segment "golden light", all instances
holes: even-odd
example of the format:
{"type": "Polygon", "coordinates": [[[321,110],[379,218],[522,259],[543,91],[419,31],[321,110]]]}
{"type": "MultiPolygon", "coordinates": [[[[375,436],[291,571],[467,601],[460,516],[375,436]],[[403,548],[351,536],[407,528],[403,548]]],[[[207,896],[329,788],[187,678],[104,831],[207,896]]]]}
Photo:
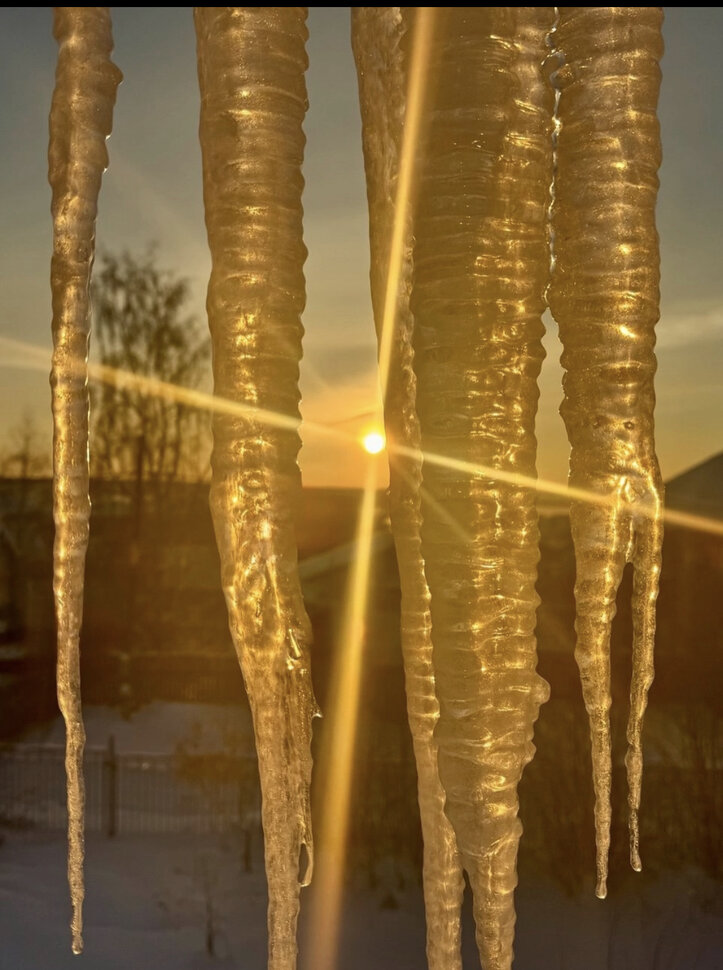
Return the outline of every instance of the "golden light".
{"type": "Polygon", "coordinates": [[[323,797],[319,812],[316,865],[311,902],[311,919],[310,950],[307,966],[319,970],[336,970],[351,801],[352,779],[357,732],[365,636],[365,619],[367,611],[373,544],[376,495],[375,463],[370,462],[359,511],[356,540],[356,550],[346,592],[344,615],[336,660],[333,666],[326,716],[328,725],[323,738],[318,765],[323,797]]]}
{"type": "MultiPolygon", "coordinates": [[[[91,382],[124,389],[143,395],[152,395],[167,401],[175,401],[200,409],[252,419],[266,426],[287,430],[297,430],[301,424],[299,417],[279,413],[177,385],[108,366],[88,362],[88,377],[91,382]]],[[[471,475],[528,487],[542,493],[597,506],[617,505],[617,497],[564,483],[494,468],[425,450],[420,453],[426,463],[461,471],[471,475]]],[[[1,368],[47,371],[49,366],[48,349],[0,335],[1,368]]],[[[672,508],[664,508],[662,515],[667,523],[716,535],[723,535],[723,520],[699,515],[672,508]]],[[[352,434],[332,424],[324,424],[306,420],[303,424],[305,431],[339,441],[356,440],[352,434]]],[[[389,453],[417,459],[419,453],[404,445],[389,443],[389,453]]],[[[635,511],[642,518],[652,518],[658,514],[656,509],[643,505],[635,511]]]]}
{"type": "Polygon", "coordinates": [[[368,453],[373,455],[381,453],[387,443],[384,435],[378,431],[370,431],[363,436],[362,440],[362,444],[364,448],[368,453]]]}
{"type": "MultiPolygon", "coordinates": [[[[357,550],[350,576],[341,648],[332,677],[326,733],[319,768],[325,783],[318,827],[318,844],[327,850],[319,854],[311,922],[311,951],[308,965],[316,970],[333,970],[337,969],[351,796],[352,769],[356,740],[366,612],[369,592],[376,498],[378,462],[369,462],[360,509],[357,531],[357,550]]],[[[392,354],[399,283],[405,254],[404,242],[408,211],[412,196],[412,186],[435,13],[435,8],[419,7],[413,36],[403,140],[400,157],[394,222],[387,274],[383,317],[379,342],[379,383],[383,405],[386,398],[392,354]]],[[[385,437],[377,430],[366,434],[361,442],[368,453],[378,455],[385,447],[385,437]]]]}

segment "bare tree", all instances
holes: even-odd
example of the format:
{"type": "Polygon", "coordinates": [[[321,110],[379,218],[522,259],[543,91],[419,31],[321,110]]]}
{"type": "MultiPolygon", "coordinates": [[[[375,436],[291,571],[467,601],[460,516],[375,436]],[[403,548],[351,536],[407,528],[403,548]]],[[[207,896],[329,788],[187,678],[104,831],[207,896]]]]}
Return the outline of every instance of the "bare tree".
{"type": "Polygon", "coordinates": [[[51,465],[50,458],[50,440],[44,438],[31,411],[25,411],[17,424],[8,429],[4,445],[0,449],[0,476],[25,479],[44,477],[49,474],[51,465]]]}
{"type": "Polygon", "coordinates": [[[91,412],[91,466],[94,477],[137,483],[199,480],[207,475],[209,414],[152,391],[152,384],[197,389],[203,378],[209,354],[209,340],[200,334],[198,320],[186,311],[190,293],[188,281],[158,267],[153,248],[145,256],[102,254],[93,285],[94,332],[101,363],[120,375],[127,372],[150,380],[150,394],[110,381],[94,388],[91,412]]]}
{"type": "Polygon", "coordinates": [[[190,293],[188,281],[159,266],[153,248],[143,256],[102,254],[92,287],[95,338],[105,378],[93,386],[91,405],[91,472],[97,483],[95,499],[107,494],[124,498],[120,507],[127,518],[121,539],[117,540],[106,566],[117,577],[116,588],[124,603],[123,618],[113,649],[118,665],[117,681],[122,708],[130,712],[139,702],[137,664],[140,655],[165,646],[162,618],[170,608],[164,579],[182,505],[177,483],[204,480],[209,472],[210,412],[191,407],[173,395],[174,388],[198,388],[204,377],[211,343],[188,308],[190,293]],[[144,378],[142,389],[123,378],[128,375],[144,378]],[[97,480],[113,481],[116,485],[110,491],[97,480]]]}

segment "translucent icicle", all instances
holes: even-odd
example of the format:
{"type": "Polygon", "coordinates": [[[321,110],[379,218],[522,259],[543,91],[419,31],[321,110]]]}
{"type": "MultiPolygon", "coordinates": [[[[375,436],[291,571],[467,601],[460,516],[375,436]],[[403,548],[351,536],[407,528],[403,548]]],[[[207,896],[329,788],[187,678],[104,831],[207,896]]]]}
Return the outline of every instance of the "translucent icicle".
{"type": "MultiPolygon", "coordinates": [[[[306,8],[208,8],[195,8],[201,107],[200,133],[203,161],[205,214],[212,264],[207,303],[213,347],[215,390],[222,397],[298,418],[298,379],[305,294],[301,196],[304,141],[302,125],[306,110],[306,8]]],[[[294,514],[300,492],[299,433],[267,427],[260,421],[219,414],[215,417],[211,502],[231,631],[251,703],[259,763],[269,902],[269,970],[292,970],[296,965],[296,933],[300,885],[309,882],[313,860],[309,792],[311,772],[311,723],[316,712],[309,667],[310,630],[298,580],[294,514]]]]}
{"type": "Polygon", "coordinates": [[[85,558],[89,532],[89,506],[87,353],[90,328],[89,284],[95,246],[95,223],[102,176],[108,163],[106,140],[111,130],[116,91],[122,75],[109,58],[113,47],[109,7],[55,7],[54,34],[59,46],[56,80],[50,116],[49,179],[52,190],[53,252],[51,267],[53,352],[51,378],[54,429],[53,452],[53,504],[55,527],[53,583],[57,629],[57,695],[66,728],[66,762],[68,818],[68,875],[72,904],[72,946],[75,954],[82,951],[82,926],[84,834],[83,754],[85,739],[81,708],[79,639],[82,620],[85,558]]]}
{"type": "Polygon", "coordinates": [[[618,588],[626,562],[633,562],[634,643],[627,759],[632,868],[640,869],[638,822],[642,766],[641,726],[653,673],[655,610],[661,559],[663,488],[654,447],[654,327],[659,315],[659,258],[655,216],[661,148],[656,112],[660,79],[662,8],[562,8],[553,43],[562,65],[552,76],[559,95],[559,126],[553,221],[556,263],[549,294],[551,308],[559,324],[565,368],[563,414],[571,444],[570,484],[610,497],[609,507],[575,502],[570,511],[577,563],[577,656],[591,729],[597,854],[597,896],[605,897],[610,835],[611,748],[610,731],[610,633],[618,588]]]}
{"type": "Polygon", "coordinates": [[[512,964],[517,850],[521,831],[516,790],[524,767],[533,756],[533,726],[549,688],[536,672],[536,576],[539,553],[534,488],[496,481],[493,470],[535,476],[534,421],[538,397],[537,380],[543,356],[541,315],[549,269],[547,211],[552,170],[552,93],[541,74],[546,35],[553,23],[553,8],[448,8],[435,35],[436,96],[431,102],[416,216],[412,308],[414,314],[417,405],[424,449],[483,466],[475,477],[425,462],[422,481],[434,502],[425,503],[421,547],[431,596],[433,659],[440,713],[436,734],[440,777],[446,793],[446,808],[473,891],[478,946],[484,970],[509,970],[512,964]],[[462,542],[437,509],[442,506],[470,537],[462,542]]]}
{"type": "MultiPolygon", "coordinates": [[[[439,779],[436,742],[433,735],[439,712],[433,674],[429,595],[420,548],[421,504],[421,460],[390,451],[390,513],[400,573],[402,600],[402,639],[408,714],[417,765],[419,803],[424,845],[423,881],[427,927],[427,959],[430,970],[461,970],[460,914],[464,885],[454,832],[444,812],[444,793],[439,779]]],[[[377,334],[381,338],[405,110],[405,73],[402,46],[404,27],[400,8],[352,8],[352,42],[358,71],[370,225],[372,297],[377,334]]],[[[420,444],[419,423],[416,412],[416,381],[413,369],[413,320],[409,306],[412,278],[412,224],[408,217],[385,403],[386,440],[418,451],[420,444]]]]}

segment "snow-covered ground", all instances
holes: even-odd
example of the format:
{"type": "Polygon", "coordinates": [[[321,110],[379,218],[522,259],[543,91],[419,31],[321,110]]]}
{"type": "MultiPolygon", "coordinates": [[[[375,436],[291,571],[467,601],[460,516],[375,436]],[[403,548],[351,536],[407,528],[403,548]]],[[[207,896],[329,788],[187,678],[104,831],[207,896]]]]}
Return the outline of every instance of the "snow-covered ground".
{"type": "MultiPolygon", "coordinates": [[[[7,833],[0,849],[0,969],[16,970],[262,970],[265,966],[265,885],[258,852],[252,873],[244,872],[240,847],[232,838],[124,837],[112,841],[96,836],[88,840],[84,955],[75,958],[70,951],[64,841],[57,835],[7,833]],[[213,909],[215,958],[206,954],[207,906],[213,909]]],[[[523,885],[519,888],[515,970],[719,970],[723,964],[723,922],[720,899],[705,880],[679,876],[652,884],[642,879],[643,891],[603,902],[590,898],[571,901],[550,885],[523,885]]],[[[390,886],[374,891],[352,886],[346,896],[339,970],[424,970],[424,910],[417,885],[401,890],[393,889],[398,908],[383,907],[390,886]]],[[[300,937],[300,969],[313,970],[303,958],[309,949],[306,920],[312,889],[303,891],[300,937]]],[[[465,970],[479,967],[466,912],[465,970]]]]}
{"type": "MultiPolygon", "coordinates": [[[[110,735],[114,736],[117,753],[173,754],[179,743],[191,743],[197,752],[225,750],[232,746],[253,751],[253,730],[248,708],[240,706],[155,701],[140,708],[130,717],[123,717],[116,708],[100,705],[84,705],[83,712],[87,747],[106,747],[110,735]]],[[[65,730],[63,720],[59,717],[53,721],[30,730],[22,740],[31,743],[65,744],[65,730]]]]}
{"type": "MultiPolygon", "coordinates": [[[[120,835],[112,840],[94,832],[88,835],[86,861],[85,952],[80,958],[71,955],[68,925],[70,912],[65,875],[65,843],[61,831],[0,829],[0,970],[264,970],[266,963],[266,897],[260,841],[252,845],[252,872],[245,871],[242,835],[120,835]],[[215,956],[205,952],[210,911],[215,956]]],[[[550,881],[524,874],[517,893],[516,970],[721,970],[723,966],[723,900],[719,887],[700,874],[673,872],[657,877],[634,874],[603,903],[590,894],[572,900],[550,881]]],[[[344,903],[338,970],[425,970],[422,890],[411,872],[400,889],[393,864],[378,866],[379,886],[371,891],[362,875],[350,878],[344,903]]],[[[143,709],[127,722],[109,708],[85,710],[90,744],[104,745],[112,732],[119,752],[171,753],[181,741],[203,751],[221,750],[247,736],[248,722],[238,709],[156,704],[143,709]]],[[[308,961],[313,886],[302,892],[299,970],[315,970],[308,961]]],[[[468,900],[465,909],[464,970],[479,970],[468,900]]],[[[33,743],[63,741],[62,727],[57,724],[33,733],[33,743]]]]}

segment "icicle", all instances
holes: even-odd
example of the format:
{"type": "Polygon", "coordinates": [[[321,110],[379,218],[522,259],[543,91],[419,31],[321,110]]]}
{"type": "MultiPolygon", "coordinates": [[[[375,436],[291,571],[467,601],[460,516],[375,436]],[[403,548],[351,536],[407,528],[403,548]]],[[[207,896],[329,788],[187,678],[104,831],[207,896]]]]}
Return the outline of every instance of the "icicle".
{"type": "Polygon", "coordinates": [[[605,897],[610,835],[611,744],[610,739],[610,633],[618,588],[626,561],[634,565],[633,609],[634,621],[633,668],[627,754],[632,867],[639,870],[638,819],[642,765],[641,726],[653,673],[655,610],[661,557],[663,488],[654,449],[654,327],[659,315],[659,257],[654,215],[660,159],[659,125],[656,117],[662,48],[660,7],[562,8],[554,39],[561,66],[552,76],[560,93],[557,168],[553,213],[556,265],[548,297],[562,337],[565,399],[561,409],[571,444],[570,484],[609,497],[609,506],[574,502],[571,517],[577,562],[577,657],[591,726],[597,855],[597,896],[605,897]]]}
{"type": "Polygon", "coordinates": [[[539,554],[534,490],[525,484],[535,472],[534,420],[538,397],[537,380],[543,356],[541,318],[549,266],[546,214],[551,178],[551,125],[553,96],[540,71],[554,8],[450,8],[435,35],[436,98],[432,104],[416,215],[412,302],[419,417],[424,450],[481,466],[474,476],[424,460],[423,483],[434,502],[425,504],[421,538],[431,599],[433,659],[440,713],[436,732],[440,777],[446,793],[446,808],[473,891],[478,946],[484,970],[509,970],[512,960],[517,849],[521,832],[516,789],[524,767],[533,756],[533,726],[549,688],[535,672],[536,571],[539,554]],[[446,506],[470,537],[465,544],[452,532],[435,505],[446,506]],[[495,479],[495,470],[525,476],[517,486],[495,479]]]}
{"type": "Polygon", "coordinates": [[[51,268],[53,353],[51,379],[54,426],[53,459],[54,468],[53,501],[55,528],[54,559],[54,589],[57,630],[57,695],[66,726],[66,759],[68,822],[68,875],[72,904],[72,946],[75,953],[82,952],[82,926],[84,834],[83,754],[85,739],[81,708],[79,638],[82,619],[85,558],[89,531],[89,503],[87,354],[90,327],[89,282],[94,255],[97,202],[102,176],[108,162],[106,140],[111,130],[116,91],[122,75],[109,58],[113,47],[109,8],[95,7],[55,8],[53,33],[60,46],[50,118],[49,179],[52,188],[53,252],[51,268]]]}
{"type": "MultiPolygon", "coordinates": [[[[460,914],[464,885],[454,832],[444,812],[444,793],[439,780],[436,743],[433,734],[439,712],[434,683],[429,596],[420,546],[421,506],[420,496],[421,460],[390,451],[390,513],[400,573],[402,597],[402,640],[408,712],[418,774],[418,795],[424,843],[424,893],[427,924],[427,955],[429,970],[461,970],[460,914]]],[[[405,76],[402,43],[404,27],[400,8],[352,8],[352,42],[358,71],[370,224],[372,298],[377,332],[381,341],[391,243],[394,231],[395,208],[405,107],[405,76]]],[[[416,382],[413,370],[413,320],[409,305],[412,276],[412,230],[410,218],[406,225],[402,275],[396,301],[395,324],[385,400],[387,442],[417,451],[420,445],[419,423],[416,412],[416,382]]]]}
{"type": "MultiPolygon", "coordinates": [[[[222,397],[298,418],[298,365],[301,355],[301,314],[305,300],[301,194],[304,141],[302,125],[306,109],[306,8],[196,8],[195,13],[201,105],[200,135],[203,159],[205,214],[213,265],[207,303],[213,346],[215,392],[222,397]]],[[[311,769],[311,723],[316,711],[309,671],[310,628],[304,609],[298,577],[293,515],[301,487],[296,459],[300,443],[298,432],[267,427],[260,421],[219,414],[215,419],[211,502],[231,631],[247,688],[254,721],[263,802],[262,815],[269,896],[269,970],[291,970],[296,964],[296,933],[300,885],[309,882],[313,860],[309,796],[311,769]],[[299,871],[304,846],[307,857],[303,879],[299,871]]]]}

